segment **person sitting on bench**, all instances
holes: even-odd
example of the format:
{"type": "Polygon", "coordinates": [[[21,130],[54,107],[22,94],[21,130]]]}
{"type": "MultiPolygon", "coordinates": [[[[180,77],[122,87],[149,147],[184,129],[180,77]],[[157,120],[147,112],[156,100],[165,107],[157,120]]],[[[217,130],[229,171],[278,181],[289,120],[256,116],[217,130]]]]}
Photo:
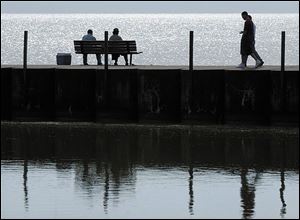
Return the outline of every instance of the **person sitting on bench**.
{"type": "MultiPolygon", "coordinates": [[[[84,35],[82,38],[83,41],[96,41],[96,39],[93,35],[93,32],[90,28],[87,32],[87,35],[84,35]]],[[[101,60],[101,56],[100,54],[96,54],[96,58],[97,58],[98,65],[102,65],[101,60]]],[[[87,54],[83,54],[83,63],[84,65],[88,65],[87,60],[87,54]]]]}
{"type": "MultiPolygon", "coordinates": [[[[121,41],[123,40],[119,35],[118,36],[119,32],[118,28],[114,28],[113,33],[113,34],[109,39],[109,41],[121,41]]],[[[120,54],[113,54],[112,54],[112,60],[116,60],[115,61],[114,65],[118,65],[118,59],[120,55],[120,54]]],[[[124,59],[127,66],[128,64],[128,59],[127,54],[121,54],[124,57],[124,59]]]]}

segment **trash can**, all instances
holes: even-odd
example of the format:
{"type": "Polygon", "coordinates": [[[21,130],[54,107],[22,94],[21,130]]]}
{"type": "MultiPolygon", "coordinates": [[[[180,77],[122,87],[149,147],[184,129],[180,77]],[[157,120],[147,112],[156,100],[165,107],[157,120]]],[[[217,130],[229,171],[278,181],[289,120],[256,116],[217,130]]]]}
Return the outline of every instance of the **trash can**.
{"type": "Polygon", "coordinates": [[[56,57],[57,63],[57,65],[71,65],[71,53],[57,53],[56,57]]]}

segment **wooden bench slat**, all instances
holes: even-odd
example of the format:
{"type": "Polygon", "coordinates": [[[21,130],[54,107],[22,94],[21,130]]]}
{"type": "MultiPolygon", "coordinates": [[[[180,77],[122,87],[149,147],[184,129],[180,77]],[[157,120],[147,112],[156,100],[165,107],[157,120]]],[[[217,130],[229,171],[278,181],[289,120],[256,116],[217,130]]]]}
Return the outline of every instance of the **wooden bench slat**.
{"type": "MultiPolygon", "coordinates": [[[[104,54],[99,52],[99,51],[90,51],[87,53],[85,54],[104,54]]],[[[108,53],[109,54],[125,54],[123,52],[117,51],[116,52],[108,53]]],[[[129,52],[131,53],[125,53],[130,55],[131,54],[139,54],[143,52],[129,52]]],[[[83,52],[79,51],[74,52],[77,54],[83,54],[83,52]]]]}
{"type": "MultiPolygon", "coordinates": [[[[74,42],[74,45],[103,45],[106,43],[104,42],[90,41],[86,41],[84,42],[74,42]]],[[[128,43],[124,42],[112,41],[108,41],[108,45],[125,45],[134,46],[137,44],[135,43],[128,43]]]]}
{"type": "Polygon", "coordinates": [[[104,48],[104,45],[77,45],[74,47],[78,47],[91,48],[104,48]]]}
{"type": "MultiPolygon", "coordinates": [[[[82,48],[84,49],[77,49],[74,51],[83,51],[87,52],[92,51],[97,51],[101,53],[103,53],[106,51],[103,49],[94,49],[90,48],[92,49],[88,49],[82,48]]],[[[124,53],[138,52],[135,50],[126,50],[114,49],[110,49],[109,51],[108,49],[108,53],[112,52],[116,52],[116,51],[124,53]]]]}
{"type": "Polygon", "coordinates": [[[86,43],[88,42],[84,42],[82,43],[74,43],[74,45],[106,45],[103,43],[96,43],[90,42],[86,43]]]}

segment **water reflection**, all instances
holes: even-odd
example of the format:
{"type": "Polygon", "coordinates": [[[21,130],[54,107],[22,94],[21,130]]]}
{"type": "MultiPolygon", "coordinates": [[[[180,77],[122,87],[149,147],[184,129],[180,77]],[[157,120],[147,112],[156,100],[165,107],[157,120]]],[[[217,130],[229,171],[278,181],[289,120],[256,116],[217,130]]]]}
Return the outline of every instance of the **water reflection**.
{"type": "Polygon", "coordinates": [[[189,204],[189,211],[190,215],[194,215],[193,204],[194,206],[194,199],[193,184],[193,168],[191,165],[189,168],[189,176],[190,174],[189,181],[189,197],[190,195],[189,204]]]}
{"type": "MultiPolygon", "coordinates": [[[[299,153],[299,139],[294,136],[255,132],[237,133],[229,133],[192,129],[171,128],[165,129],[161,127],[139,127],[106,126],[101,127],[64,125],[65,126],[52,125],[42,126],[34,125],[28,126],[23,125],[19,126],[1,126],[1,159],[24,159],[23,185],[24,191],[24,206],[27,211],[29,207],[28,194],[28,161],[41,161],[49,160],[54,162],[57,170],[67,172],[74,171],[75,179],[75,185],[80,192],[84,191],[88,199],[101,198],[102,207],[105,214],[109,214],[110,204],[117,206],[124,193],[134,194],[136,188],[137,174],[137,167],[186,167],[188,185],[187,194],[188,198],[187,211],[189,215],[194,216],[195,195],[194,188],[194,176],[197,171],[197,167],[209,167],[228,170],[233,173],[233,169],[239,169],[241,184],[240,190],[242,218],[253,218],[255,211],[255,196],[256,188],[265,169],[280,170],[280,199],[282,203],[280,214],[283,218],[286,214],[286,203],[284,199],[285,183],[285,169],[298,169],[299,153]]],[[[202,204],[197,204],[198,208],[202,204]]]]}
{"type": "Polygon", "coordinates": [[[243,211],[243,218],[247,219],[252,217],[254,213],[255,201],[255,182],[253,183],[249,183],[247,176],[248,172],[248,170],[247,168],[243,168],[241,171],[241,199],[243,211]]]}
{"type": "Polygon", "coordinates": [[[136,172],[130,167],[122,167],[121,157],[119,160],[114,162],[110,161],[93,160],[89,160],[85,159],[81,161],[67,161],[67,163],[75,163],[75,185],[81,189],[77,191],[81,193],[83,192],[86,197],[91,199],[91,201],[96,198],[101,197],[101,191],[103,191],[103,198],[102,203],[103,209],[105,214],[109,214],[109,199],[113,205],[118,205],[119,201],[122,197],[121,192],[131,193],[134,194],[135,187],[136,181],[136,172]]]}
{"type": "Polygon", "coordinates": [[[254,175],[254,179],[252,173],[253,172],[249,172],[249,166],[251,166],[251,162],[253,157],[255,157],[255,145],[254,140],[256,139],[246,138],[242,138],[241,141],[242,155],[241,155],[244,159],[242,163],[241,172],[240,177],[241,175],[241,188],[240,193],[241,197],[242,217],[245,219],[250,219],[253,217],[255,208],[255,190],[256,192],[255,186],[257,181],[259,177],[257,170],[256,169],[254,175]]]}
{"type": "Polygon", "coordinates": [[[282,205],[281,209],[280,210],[280,215],[283,219],[286,213],[286,206],[287,206],[284,199],[285,181],[285,172],[284,172],[286,164],[286,159],[285,146],[284,142],[281,141],[281,146],[282,156],[281,165],[280,174],[280,178],[281,186],[279,190],[280,192],[280,198],[282,205]]]}
{"type": "Polygon", "coordinates": [[[281,174],[281,182],[280,195],[280,199],[282,203],[282,208],[280,210],[280,214],[283,219],[284,217],[284,216],[286,213],[286,206],[287,206],[284,199],[284,192],[285,188],[284,177],[284,172],[282,169],[281,174]]]}
{"type": "Polygon", "coordinates": [[[104,190],[105,188],[104,192],[103,205],[105,213],[106,215],[108,212],[108,203],[109,193],[108,195],[109,189],[109,175],[107,165],[105,165],[105,185],[104,190]]]}
{"type": "Polygon", "coordinates": [[[25,158],[24,162],[23,177],[24,194],[24,200],[25,204],[24,205],[27,212],[29,207],[28,200],[28,193],[27,182],[28,166],[28,162],[25,158]]]}

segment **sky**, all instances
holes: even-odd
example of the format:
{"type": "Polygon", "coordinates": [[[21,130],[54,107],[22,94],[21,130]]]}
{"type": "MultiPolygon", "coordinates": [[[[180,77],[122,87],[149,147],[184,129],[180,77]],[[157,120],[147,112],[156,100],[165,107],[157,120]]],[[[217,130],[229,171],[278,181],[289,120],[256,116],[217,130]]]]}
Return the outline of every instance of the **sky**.
{"type": "Polygon", "coordinates": [[[299,1],[1,1],[1,13],[239,13],[246,10],[251,13],[299,13],[299,1]]]}

